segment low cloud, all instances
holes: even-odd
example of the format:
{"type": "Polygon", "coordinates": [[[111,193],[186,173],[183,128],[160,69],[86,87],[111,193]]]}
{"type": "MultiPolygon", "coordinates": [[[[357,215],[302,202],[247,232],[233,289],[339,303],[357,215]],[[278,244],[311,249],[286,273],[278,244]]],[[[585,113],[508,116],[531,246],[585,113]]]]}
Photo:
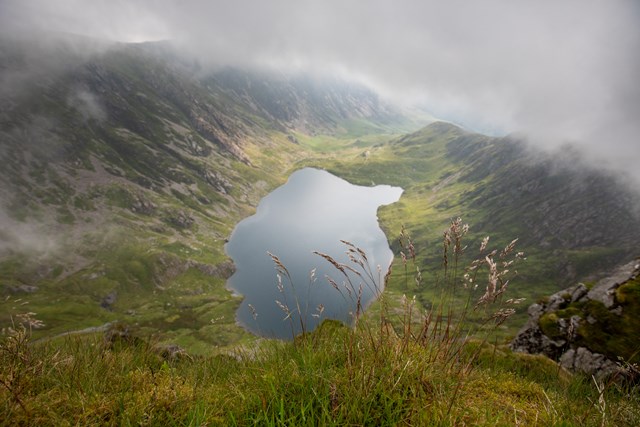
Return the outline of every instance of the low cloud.
{"type": "Polygon", "coordinates": [[[46,226],[42,224],[20,222],[12,219],[6,213],[4,207],[0,205],[0,255],[5,255],[9,253],[20,253],[35,256],[48,256],[58,251],[59,247],[57,241],[49,233],[46,226]]]}
{"type": "Polygon", "coordinates": [[[75,108],[81,115],[85,121],[92,119],[102,122],[107,119],[107,112],[99,98],[96,94],[84,89],[74,89],[67,98],[67,104],[71,107],[75,108]]]}
{"type": "Polygon", "coordinates": [[[204,63],[271,66],[338,73],[367,82],[389,97],[405,102],[418,102],[428,107],[435,115],[481,131],[520,132],[536,147],[553,150],[568,143],[578,146],[587,158],[604,167],[629,173],[640,183],[640,168],[636,167],[640,152],[640,87],[637,83],[640,67],[640,3],[629,0],[592,1],[570,0],[559,2],[489,0],[481,2],[454,0],[445,2],[400,0],[395,2],[376,0],[366,1],[312,0],[255,2],[250,0],[181,2],[170,0],[126,2],[122,0],[85,2],[80,0],[32,1],[5,0],[0,7],[0,25],[14,31],[44,30],[73,32],[125,41],[171,39],[204,63]]]}

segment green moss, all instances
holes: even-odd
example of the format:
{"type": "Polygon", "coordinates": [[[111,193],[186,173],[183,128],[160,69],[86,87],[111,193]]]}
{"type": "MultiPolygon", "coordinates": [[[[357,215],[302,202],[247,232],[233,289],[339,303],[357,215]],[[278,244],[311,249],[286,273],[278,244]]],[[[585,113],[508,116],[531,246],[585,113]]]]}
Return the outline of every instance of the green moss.
{"type": "MultiPolygon", "coordinates": [[[[615,314],[606,308],[601,302],[591,300],[586,303],[583,309],[583,319],[589,318],[596,320],[582,322],[578,330],[578,342],[594,351],[608,356],[614,359],[621,357],[630,362],[634,363],[640,361],[640,343],[637,338],[640,327],[640,304],[623,304],[622,309],[622,315],[615,314]]],[[[628,290],[633,290],[637,284],[632,284],[628,290]]]]}
{"type": "Polygon", "coordinates": [[[569,319],[573,316],[579,316],[582,320],[576,334],[576,341],[578,345],[584,346],[595,352],[606,355],[614,360],[618,357],[623,357],[625,360],[635,362],[639,360],[640,344],[637,339],[640,328],[640,286],[637,278],[620,286],[616,291],[616,300],[621,306],[621,314],[617,314],[608,309],[603,303],[593,300],[572,303],[563,309],[541,316],[539,323],[543,332],[552,339],[562,337],[558,324],[559,319],[569,319]]]}
{"type": "Polygon", "coordinates": [[[557,311],[556,314],[558,318],[568,319],[575,315],[579,315],[578,316],[582,315],[582,311],[581,308],[582,304],[574,304],[562,309],[557,311]]]}
{"type": "Polygon", "coordinates": [[[636,277],[635,279],[627,282],[621,286],[616,290],[616,300],[627,310],[640,314],[640,277],[636,277]]]}
{"type": "Polygon", "coordinates": [[[543,333],[552,339],[558,339],[563,337],[564,335],[560,330],[558,323],[559,318],[556,313],[552,312],[550,313],[546,313],[540,317],[539,321],[539,325],[543,333]]]}

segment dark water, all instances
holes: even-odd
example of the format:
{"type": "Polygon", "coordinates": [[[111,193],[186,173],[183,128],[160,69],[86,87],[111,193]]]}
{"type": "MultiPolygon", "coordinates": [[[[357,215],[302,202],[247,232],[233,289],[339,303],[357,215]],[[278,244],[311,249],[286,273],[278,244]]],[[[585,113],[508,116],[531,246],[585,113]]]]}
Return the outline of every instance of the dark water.
{"type": "Polygon", "coordinates": [[[362,305],[366,307],[379,291],[363,271],[362,277],[347,271],[350,281],[328,262],[312,252],[317,251],[328,254],[339,262],[362,269],[350,261],[346,253],[347,248],[340,240],[349,241],[364,250],[375,280],[379,287],[393,257],[385,236],[379,226],[376,213],[379,206],[392,203],[398,200],[402,192],[401,188],[382,185],[374,187],[355,186],[325,171],[307,168],[293,173],[286,184],[273,191],[260,202],[256,214],[242,221],[236,226],[226,247],[226,251],[236,264],[236,273],[228,280],[228,287],[244,296],[244,300],[237,313],[237,320],[246,328],[258,335],[288,339],[301,332],[300,318],[309,332],[324,318],[338,319],[348,323],[352,322],[360,289],[362,305]],[[274,263],[267,251],[277,256],[289,272],[292,280],[282,277],[282,291],[278,289],[278,278],[274,263]],[[292,314],[290,319],[283,319],[288,315],[277,305],[276,300],[287,306],[292,314]],[[326,279],[327,275],[334,279],[341,291],[336,290],[326,279]],[[324,305],[324,311],[317,318],[319,304],[324,305]],[[315,281],[309,274],[315,268],[315,281]]]}

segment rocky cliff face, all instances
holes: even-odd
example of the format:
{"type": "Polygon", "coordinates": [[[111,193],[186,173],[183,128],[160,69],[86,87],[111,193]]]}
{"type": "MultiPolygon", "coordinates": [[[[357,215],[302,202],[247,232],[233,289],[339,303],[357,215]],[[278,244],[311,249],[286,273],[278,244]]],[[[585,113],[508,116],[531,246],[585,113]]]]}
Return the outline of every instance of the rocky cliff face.
{"type": "Polygon", "coordinates": [[[528,310],[530,318],[511,343],[511,348],[515,351],[530,353],[541,353],[559,362],[561,366],[571,371],[600,376],[608,376],[613,375],[638,378],[640,373],[637,368],[640,346],[640,258],[618,268],[605,278],[599,281],[590,288],[582,283],[561,291],[530,306],[528,310]]]}
{"type": "Polygon", "coordinates": [[[240,99],[251,109],[252,113],[270,122],[278,124],[280,128],[311,134],[334,131],[344,120],[371,119],[381,124],[405,120],[398,109],[384,102],[373,92],[363,87],[328,78],[313,78],[307,75],[288,75],[271,71],[242,70],[235,68],[223,68],[203,81],[211,86],[223,88],[224,93],[231,98],[240,99]]]}

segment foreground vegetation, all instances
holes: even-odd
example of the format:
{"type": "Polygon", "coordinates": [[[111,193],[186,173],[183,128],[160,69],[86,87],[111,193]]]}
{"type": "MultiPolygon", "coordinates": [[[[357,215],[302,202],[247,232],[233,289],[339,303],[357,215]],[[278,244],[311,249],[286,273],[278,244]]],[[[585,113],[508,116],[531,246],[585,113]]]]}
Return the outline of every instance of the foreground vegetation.
{"type": "Polygon", "coordinates": [[[291,343],[267,342],[257,348],[238,349],[234,354],[192,358],[183,354],[165,360],[149,341],[105,343],[102,337],[71,337],[41,345],[30,345],[24,334],[3,339],[1,359],[0,424],[5,425],[313,425],[577,425],[637,425],[640,421],[640,396],[637,390],[612,384],[594,383],[590,378],[572,377],[542,356],[514,354],[505,349],[473,340],[458,350],[453,342],[442,340],[422,342],[372,328],[364,322],[354,330],[326,320],[320,329],[291,343]]]}
{"type": "MultiPolygon", "coordinates": [[[[288,342],[263,340],[209,356],[192,356],[176,347],[169,347],[132,335],[124,324],[112,328],[105,334],[66,336],[44,342],[31,342],[29,328],[39,323],[29,315],[18,317],[13,328],[4,331],[0,344],[0,419],[3,425],[445,425],[630,425],[640,424],[640,394],[637,386],[571,375],[545,357],[513,353],[505,346],[492,343],[496,329],[513,314],[514,299],[505,299],[510,266],[523,255],[515,250],[515,241],[500,250],[490,250],[483,240],[479,256],[464,275],[457,266],[464,247],[461,239],[469,229],[456,219],[444,233],[441,300],[425,311],[414,298],[386,293],[363,316],[359,299],[355,301],[354,328],[326,319],[315,332],[305,333],[288,342]],[[466,293],[466,303],[461,305],[460,298],[466,293]]],[[[347,266],[324,254],[346,280],[360,281],[376,280],[366,263],[366,254],[350,244],[352,264],[347,266]]],[[[405,231],[399,240],[403,250],[401,260],[414,269],[414,247],[405,231]]],[[[303,319],[294,307],[287,308],[289,323],[303,319]]],[[[286,275],[286,267],[274,256],[277,269],[286,275]]]]}
{"type": "MultiPolygon", "coordinates": [[[[547,359],[510,353],[502,344],[521,324],[527,314],[512,303],[526,296],[529,303],[557,290],[564,282],[606,269],[636,250],[640,226],[609,178],[589,173],[574,173],[562,163],[531,159],[515,141],[472,134],[442,122],[412,133],[423,123],[379,111],[373,93],[318,103],[334,90],[310,97],[304,81],[281,81],[231,70],[200,81],[149,45],[136,45],[85,61],[72,54],[55,59],[73,66],[59,76],[52,74],[22,99],[12,100],[0,133],[3,140],[2,207],[16,226],[0,229],[0,329],[0,425],[217,425],[274,424],[627,425],[640,425],[637,389],[568,375],[547,359]],[[320,329],[289,342],[257,341],[234,322],[239,300],[224,287],[232,268],[223,247],[236,222],[252,213],[262,197],[283,182],[294,169],[306,166],[323,167],[355,184],[396,184],[406,190],[400,202],[380,209],[380,219],[387,236],[402,235],[391,243],[397,256],[383,296],[364,316],[358,298],[353,328],[325,322],[320,329]],[[520,235],[530,261],[520,272],[520,285],[509,288],[512,304],[507,304],[504,261],[486,251],[476,266],[489,270],[479,275],[456,273],[457,257],[467,261],[457,238],[462,229],[449,228],[451,258],[440,259],[439,231],[462,212],[503,247],[520,235]],[[87,98],[101,101],[103,111],[88,117],[75,106],[87,98]],[[405,227],[422,243],[414,248],[404,233],[405,227]],[[478,289],[470,279],[489,277],[478,289]]],[[[9,70],[19,75],[25,46],[17,45],[8,49],[9,70]]],[[[636,301],[637,283],[617,297],[636,301]]],[[[588,330],[606,348],[614,347],[607,336],[588,330]]],[[[294,321],[296,307],[285,307],[288,321],[294,321]]],[[[359,295],[356,281],[349,295],[359,295]]],[[[569,307],[576,311],[598,307],[569,307]]]]}

